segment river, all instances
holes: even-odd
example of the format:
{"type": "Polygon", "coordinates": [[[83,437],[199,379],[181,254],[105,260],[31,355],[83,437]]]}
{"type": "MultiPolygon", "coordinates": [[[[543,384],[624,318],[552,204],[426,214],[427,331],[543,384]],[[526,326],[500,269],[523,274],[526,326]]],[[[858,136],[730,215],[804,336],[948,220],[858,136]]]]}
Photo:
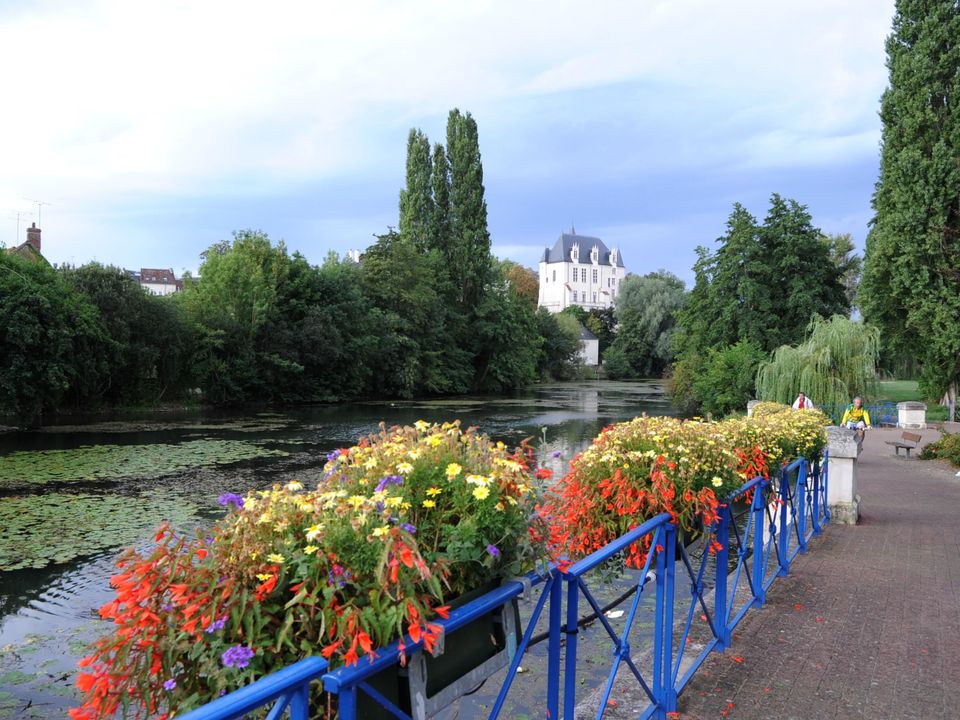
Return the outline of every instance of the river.
{"type": "Polygon", "coordinates": [[[242,492],[297,478],[309,484],[332,449],[349,445],[384,422],[388,425],[457,419],[511,445],[532,437],[547,464],[557,473],[608,424],[642,414],[672,414],[660,381],[620,382],[602,381],[540,385],[506,396],[469,396],[435,400],[355,403],[304,407],[247,415],[193,412],[150,414],[50,426],[33,431],[0,435],[0,718],[60,718],[78,699],[71,682],[75,663],[89,641],[105,630],[95,611],[111,597],[108,582],[116,553],[125,546],[144,542],[162,519],[184,531],[211,521],[223,512],[215,500],[221,492],[242,492]]]}

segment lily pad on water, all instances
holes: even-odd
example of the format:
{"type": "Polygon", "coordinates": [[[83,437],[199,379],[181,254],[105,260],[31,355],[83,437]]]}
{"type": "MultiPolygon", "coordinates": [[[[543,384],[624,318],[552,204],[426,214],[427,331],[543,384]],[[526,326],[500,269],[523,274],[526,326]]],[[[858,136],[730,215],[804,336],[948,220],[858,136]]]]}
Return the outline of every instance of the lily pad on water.
{"type": "Polygon", "coordinates": [[[142,540],[165,519],[181,529],[193,521],[195,510],[194,505],[155,496],[138,497],[56,493],[40,496],[19,496],[0,498],[0,571],[45,567],[50,564],[67,562],[77,557],[130,545],[142,540]]]}
{"type": "Polygon", "coordinates": [[[86,446],[70,450],[20,451],[0,458],[0,488],[6,488],[47,483],[134,477],[154,478],[196,467],[231,463],[261,457],[287,455],[284,451],[266,448],[246,441],[205,439],[173,444],[129,445],[104,445],[86,446]]]}

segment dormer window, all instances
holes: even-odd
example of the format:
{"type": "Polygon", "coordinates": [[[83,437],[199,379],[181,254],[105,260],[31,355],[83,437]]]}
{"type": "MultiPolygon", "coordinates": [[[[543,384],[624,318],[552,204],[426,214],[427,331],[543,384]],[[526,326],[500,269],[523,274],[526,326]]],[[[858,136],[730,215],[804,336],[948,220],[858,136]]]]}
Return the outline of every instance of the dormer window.
{"type": "Polygon", "coordinates": [[[590,260],[591,258],[591,263],[596,264],[599,262],[599,251],[598,246],[594,245],[591,251],[590,260]]]}
{"type": "Polygon", "coordinates": [[[618,250],[615,248],[611,250],[610,257],[610,264],[614,266],[618,265],[618,250]]]}
{"type": "Polygon", "coordinates": [[[571,258],[572,262],[577,263],[579,262],[579,244],[574,244],[571,249],[571,258]]]}

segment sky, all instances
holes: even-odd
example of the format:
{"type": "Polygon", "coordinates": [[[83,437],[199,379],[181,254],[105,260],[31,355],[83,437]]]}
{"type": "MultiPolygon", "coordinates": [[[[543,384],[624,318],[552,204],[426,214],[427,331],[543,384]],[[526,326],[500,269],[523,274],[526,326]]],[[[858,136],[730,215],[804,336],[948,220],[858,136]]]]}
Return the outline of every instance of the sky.
{"type": "Polygon", "coordinates": [[[879,168],[879,98],[887,84],[884,45],[893,14],[893,0],[808,0],[802,4],[751,0],[634,0],[627,2],[514,0],[297,2],[89,0],[0,2],[0,74],[5,110],[0,115],[0,244],[17,245],[31,221],[43,227],[43,252],[50,261],[197,271],[203,250],[241,228],[261,229],[318,264],[331,251],[361,250],[397,223],[408,129],[418,126],[434,141],[444,142],[447,112],[454,107],[471,112],[478,122],[493,253],[535,268],[543,249],[572,227],[620,249],[628,270],[640,274],[665,267],[690,283],[697,245],[715,246],[735,201],[762,219],[774,191],[808,206],[816,226],[827,232],[850,232],[861,248],[871,219],[870,199],[879,168]]]}

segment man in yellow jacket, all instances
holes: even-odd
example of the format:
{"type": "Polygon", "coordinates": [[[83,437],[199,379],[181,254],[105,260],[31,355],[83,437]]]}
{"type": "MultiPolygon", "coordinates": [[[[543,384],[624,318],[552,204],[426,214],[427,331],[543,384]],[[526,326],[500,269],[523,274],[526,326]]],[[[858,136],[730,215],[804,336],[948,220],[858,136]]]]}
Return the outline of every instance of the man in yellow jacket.
{"type": "Polygon", "coordinates": [[[871,427],[869,412],[864,408],[860,397],[855,397],[852,404],[848,406],[843,416],[840,424],[845,427],[857,430],[860,437],[862,438],[866,429],[871,427]]]}

